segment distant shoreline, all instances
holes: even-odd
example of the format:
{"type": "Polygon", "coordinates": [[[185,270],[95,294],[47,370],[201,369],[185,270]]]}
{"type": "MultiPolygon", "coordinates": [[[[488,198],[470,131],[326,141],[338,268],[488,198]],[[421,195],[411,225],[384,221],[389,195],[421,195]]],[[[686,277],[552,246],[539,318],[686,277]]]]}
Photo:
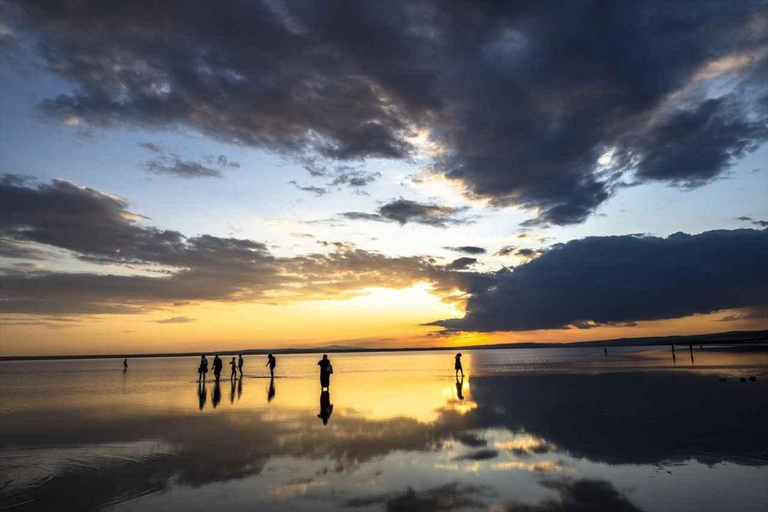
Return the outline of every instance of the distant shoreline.
{"type": "Polygon", "coordinates": [[[369,348],[334,346],[311,348],[255,349],[223,350],[169,353],[67,355],[19,356],[1,356],[0,362],[21,361],[50,360],[106,359],[176,357],[184,357],[199,356],[201,352],[212,354],[264,355],[270,353],[284,355],[291,354],[346,353],[422,352],[427,351],[460,350],[526,349],[537,348],[624,347],[658,346],[671,345],[712,345],[719,344],[748,345],[768,342],[768,329],[758,331],[733,331],[721,333],[681,336],[627,338],[565,343],[539,342],[497,344],[487,345],[436,347],[399,347],[369,348]]]}

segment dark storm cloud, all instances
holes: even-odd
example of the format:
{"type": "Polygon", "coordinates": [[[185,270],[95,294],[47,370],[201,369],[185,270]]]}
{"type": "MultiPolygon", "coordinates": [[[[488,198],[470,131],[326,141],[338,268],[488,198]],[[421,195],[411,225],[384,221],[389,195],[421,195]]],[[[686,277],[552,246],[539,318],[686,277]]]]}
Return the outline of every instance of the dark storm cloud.
{"type": "Polygon", "coordinates": [[[535,259],[510,271],[505,269],[495,274],[495,282],[486,288],[475,286],[464,318],[434,323],[451,329],[486,331],[560,328],[573,325],[607,324],[682,317],[722,310],[768,305],[768,266],[764,263],[768,257],[768,230],[722,230],[693,235],[678,233],[665,238],[623,236],[586,238],[556,245],[535,259]]]}
{"type": "Polygon", "coordinates": [[[391,257],[358,249],[346,243],[331,244],[335,252],[284,258],[273,257],[264,243],[249,240],[205,235],[186,237],[179,232],[144,226],[138,221],[145,218],[128,210],[128,203],[124,199],[61,180],[35,184],[0,178],[0,239],[5,247],[16,248],[16,256],[43,258],[44,252],[30,252],[29,247],[57,248],[69,251],[80,260],[91,263],[154,272],[161,277],[141,275],[114,275],[90,272],[75,273],[3,269],[2,291],[3,313],[54,314],[125,314],[145,312],[161,305],[209,300],[278,302],[354,296],[362,289],[373,286],[404,288],[423,281],[430,282],[439,293],[467,289],[472,281],[480,278],[470,273],[457,273],[438,265],[428,256],[391,257]]]}
{"type": "Polygon", "coordinates": [[[455,246],[451,247],[444,247],[442,248],[451,251],[469,254],[476,255],[484,254],[487,252],[485,248],[474,246],[455,246]]]}
{"type": "Polygon", "coordinates": [[[452,261],[446,268],[450,270],[465,270],[477,263],[477,259],[469,257],[462,257],[452,261]]]}
{"type": "MultiPolygon", "coordinates": [[[[43,100],[38,109],[51,119],[94,127],[123,126],[193,130],[223,141],[271,150],[306,163],[311,174],[328,175],[311,158],[344,160],[374,157],[408,159],[415,152],[411,137],[422,129],[437,152],[432,170],[458,182],[469,196],[487,199],[496,206],[513,205],[538,211],[528,225],[582,223],[624,184],[656,181],[686,187],[699,186],[716,178],[767,138],[765,77],[768,16],[761,2],[602,2],[583,0],[554,5],[543,2],[481,3],[477,2],[397,1],[323,2],[201,3],[192,8],[180,1],[145,3],[10,1],[4,14],[16,29],[36,34],[47,68],[75,86],[70,92],[43,100]]],[[[368,178],[339,176],[345,184],[362,183],[368,178]]]]}
{"type": "Polygon", "coordinates": [[[203,157],[205,164],[199,161],[182,159],[179,155],[168,151],[162,146],[147,142],[138,144],[154,154],[153,158],[144,163],[144,168],[149,172],[160,175],[164,174],[187,179],[215,177],[220,178],[224,177],[221,169],[241,167],[239,163],[230,161],[225,155],[207,155],[203,157]]]}

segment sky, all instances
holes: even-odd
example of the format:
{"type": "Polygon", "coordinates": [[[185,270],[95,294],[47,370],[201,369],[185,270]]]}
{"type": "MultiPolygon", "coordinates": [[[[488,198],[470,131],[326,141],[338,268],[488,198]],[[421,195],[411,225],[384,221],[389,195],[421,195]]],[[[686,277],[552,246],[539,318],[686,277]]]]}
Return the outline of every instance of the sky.
{"type": "Polygon", "coordinates": [[[768,328],[768,53],[768,3],[764,1],[618,2],[507,2],[367,1],[139,2],[121,3],[0,0],[0,355],[107,354],[330,346],[379,347],[457,346],[488,343],[563,342],[768,328]]]}

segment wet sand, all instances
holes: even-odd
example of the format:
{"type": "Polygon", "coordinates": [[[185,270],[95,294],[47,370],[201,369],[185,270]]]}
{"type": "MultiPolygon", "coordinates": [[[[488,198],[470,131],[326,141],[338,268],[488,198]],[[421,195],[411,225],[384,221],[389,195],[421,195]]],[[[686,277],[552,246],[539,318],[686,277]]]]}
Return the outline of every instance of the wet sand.
{"type": "Polygon", "coordinates": [[[465,380],[454,379],[452,352],[331,355],[335,371],[328,395],[321,394],[315,355],[279,356],[275,381],[270,381],[264,357],[246,357],[245,377],[230,382],[228,368],[218,386],[209,378],[204,387],[196,383],[197,358],[134,359],[125,373],[120,359],[0,363],[0,507],[15,510],[391,510],[533,510],[758,511],[768,508],[768,387],[768,351],[723,348],[699,349],[677,346],[675,362],[668,348],[610,349],[606,358],[601,348],[464,351],[465,380]],[[758,381],[739,381],[754,374],[758,381]]]}

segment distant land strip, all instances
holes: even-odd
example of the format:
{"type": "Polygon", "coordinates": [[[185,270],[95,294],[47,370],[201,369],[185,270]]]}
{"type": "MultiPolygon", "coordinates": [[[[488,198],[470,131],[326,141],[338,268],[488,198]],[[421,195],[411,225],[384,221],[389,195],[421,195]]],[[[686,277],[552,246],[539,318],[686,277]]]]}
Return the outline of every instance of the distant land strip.
{"type": "Polygon", "coordinates": [[[349,347],[334,345],[322,347],[304,348],[258,349],[219,350],[171,353],[103,354],[93,355],[55,355],[33,356],[0,356],[0,362],[13,361],[47,360],[107,359],[199,356],[202,352],[211,355],[222,354],[264,355],[270,353],[281,355],[292,354],[405,352],[456,350],[482,350],[505,349],[596,347],[627,347],[681,345],[719,345],[723,344],[736,345],[762,344],[768,342],[768,329],[757,331],[734,331],[719,333],[679,336],[625,338],[567,343],[536,342],[459,346],[427,347],[396,347],[374,348],[349,347]]]}

